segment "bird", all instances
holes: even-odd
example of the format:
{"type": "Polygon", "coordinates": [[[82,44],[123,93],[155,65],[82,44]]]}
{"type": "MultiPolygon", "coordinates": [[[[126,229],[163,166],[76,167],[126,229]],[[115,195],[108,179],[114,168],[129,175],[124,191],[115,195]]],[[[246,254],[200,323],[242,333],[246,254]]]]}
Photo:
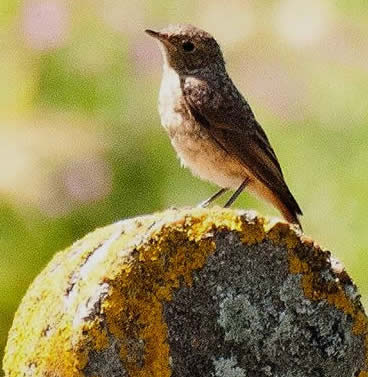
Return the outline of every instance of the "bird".
{"type": "Polygon", "coordinates": [[[173,146],[183,166],[189,168],[194,175],[218,185],[221,189],[209,198],[201,203],[200,207],[205,207],[230,189],[235,191],[224,206],[229,208],[244,189],[265,200],[278,209],[286,221],[301,226],[299,218],[303,213],[286,184],[280,164],[265,132],[257,120],[247,101],[234,84],[226,69],[223,53],[218,43],[211,34],[195,26],[188,24],[172,24],[158,31],[147,29],[146,33],[157,40],[163,57],[163,70],[159,96],[159,113],[162,125],[166,130],[173,146]]]}

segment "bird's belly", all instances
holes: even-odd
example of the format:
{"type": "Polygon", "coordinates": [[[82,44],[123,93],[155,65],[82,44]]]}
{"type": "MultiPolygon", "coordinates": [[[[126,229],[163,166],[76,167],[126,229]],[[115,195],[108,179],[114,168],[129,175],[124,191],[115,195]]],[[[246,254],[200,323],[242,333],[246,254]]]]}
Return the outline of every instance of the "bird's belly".
{"type": "Polygon", "coordinates": [[[219,146],[206,135],[197,131],[194,133],[186,132],[176,132],[171,139],[172,144],[176,151],[181,161],[182,165],[189,168],[193,174],[203,179],[207,180],[225,188],[237,188],[248,175],[246,169],[236,160],[232,158],[219,146]]]}

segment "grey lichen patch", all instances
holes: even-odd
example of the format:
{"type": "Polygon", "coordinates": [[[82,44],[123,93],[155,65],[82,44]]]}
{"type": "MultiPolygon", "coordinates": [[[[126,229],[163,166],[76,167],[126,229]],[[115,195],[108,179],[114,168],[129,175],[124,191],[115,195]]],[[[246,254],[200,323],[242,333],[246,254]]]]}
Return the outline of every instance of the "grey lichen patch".
{"type": "MultiPolygon", "coordinates": [[[[365,367],[364,342],[363,337],[354,335],[352,318],[326,301],[312,301],[304,296],[301,276],[289,273],[288,251],[285,246],[278,246],[269,241],[265,241],[251,245],[243,245],[236,232],[216,234],[216,252],[208,258],[207,263],[203,269],[194,273],[193,286],[189,287],[183,285],[175,293],[172,301],[164,304],[164,313],[168,327],[168,336],[174,377],[237,376],[261,377],[265,376],[294,377],[342,377],[353,376],[365,367]]],[[[334,278],[333,272],[323,270],[320,279],[330,280],[334,278]]]]}
{"type": "Polygon", "coordinates": [[[112,337],[110,337],[110,343],[108,347],[104,349],[100,350],[93,350],[89,352],[88,357],[88,362],[83,371],[84,375],[87,377],[103,376],[104,377],[128,377],[127,373],[124,367],[119,353],[120,347],[118,341],[112,337]]]}
{"type": "Polygon", "coordinates": [[[225,341],[232,341],[236,343],[240,343],[247,342],[255,347],[255,356],[259,359],[261,355],[257,351],[257,343],[251,344],[258,339],[265,330],[264,323],[261,319],[262,314],[257,306],[252,305],[250,297],[241,293],[237,295],[230,289],[225,298],[219,302],[220,311],[218,319],[219,325],[224,329],[225,333],[224,337],[225,341]]]}
{"type": "MultiPolygon", "coordinates": [[[[292,275],[287,278],[280,291],[280,298],[284,302],[286,310],[283,320],[280,324],[279,331],[276,335],[277,343],[281,337],[293,341],[297,344],[290,344],[291,348],[298,350],[311,344],[318,348],[319,352],[319,356],[330,358],[337,360],[343,360],[359,343],[352,332],[352,319],[342,311],[331,307],[326,301],[312,302],[304,297],[301,287],[301,279],[299,275],[292,275]],[[298,324],[301,322],[305,325],[302,327],[298,324]],[[303,339],[302,343],[299,339],[303,339]]],[[[313,364],[313,359],[309,361],[313,364]]]]}
{"type": "Polygon", "coordinates": [[[237,364],[236,358],[232,357],[230,359],[226,359],[222,358],[213,361],[213,362],[215,369],[215,376],[218,377],[248,377],[243,369],[238,367],[237,364]]]}

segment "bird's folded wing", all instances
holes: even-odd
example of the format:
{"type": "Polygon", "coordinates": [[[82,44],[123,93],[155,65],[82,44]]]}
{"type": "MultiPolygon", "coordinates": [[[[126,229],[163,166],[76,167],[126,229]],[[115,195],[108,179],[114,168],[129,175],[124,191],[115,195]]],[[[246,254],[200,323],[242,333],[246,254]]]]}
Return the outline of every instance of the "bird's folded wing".
{"type": "Polygon", "coordinates": [[[238,118],[240,122],[232,116],[225,118],[206,110],[205,106],[198,108],[189,96],[185,96],[186,102],[192,115],[207,131],[218,145],[231,155],[235,157],[258,179],[270,188],[282,188],[286,186],[284,180],[280,165],[274,152],[263,130],[254,118],[247,119],[247,122],[252,122],[252,124],[241,124],[244,118],[240,113],[238,118]]]}

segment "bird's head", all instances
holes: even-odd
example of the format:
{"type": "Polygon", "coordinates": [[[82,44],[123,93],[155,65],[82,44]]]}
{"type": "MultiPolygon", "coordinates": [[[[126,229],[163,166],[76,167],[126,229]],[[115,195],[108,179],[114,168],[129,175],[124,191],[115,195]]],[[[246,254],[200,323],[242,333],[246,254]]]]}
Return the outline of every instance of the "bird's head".
{"type": "Polygon", "coordinates": [[[216,66],[218,70],[223,68],[225,64],[221,50],[215,39],[208,33],[194,26],[185,24],[169,25],[160,31],[146,30],[146,33],[158,40],[160,45],[165,64],[167,64],[180,74],[189,74],[198,72],[216,66]]]}

